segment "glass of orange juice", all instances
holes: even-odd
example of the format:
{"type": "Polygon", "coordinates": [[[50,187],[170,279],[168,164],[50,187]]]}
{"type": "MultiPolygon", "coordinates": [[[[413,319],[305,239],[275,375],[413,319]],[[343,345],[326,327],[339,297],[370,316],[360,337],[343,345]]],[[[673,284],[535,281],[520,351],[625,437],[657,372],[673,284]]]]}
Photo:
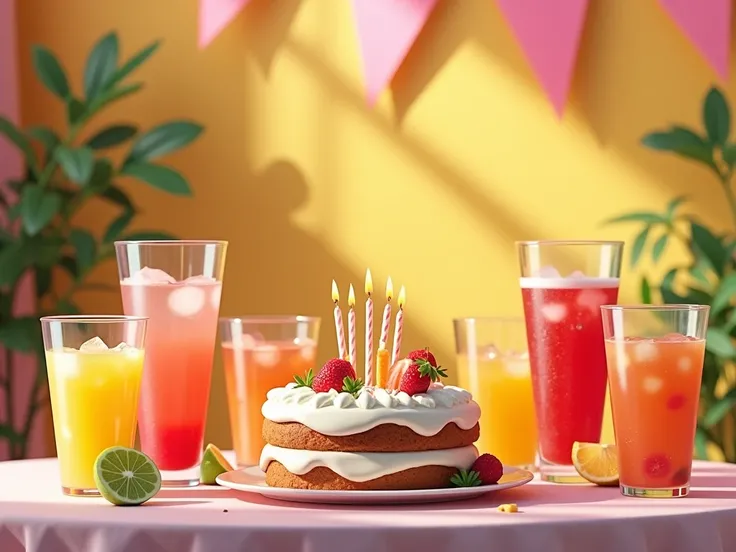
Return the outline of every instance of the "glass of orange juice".
{"type": "Polygon", "coordinates": [[[496,455],[504,464],[529,468],[535,464],[538,441],[525,324],[522,318],[479,317],[454,319],[454,323],[457,363],[458,384],[472,393],[474,400],[481,406],[480,437],[476,444],[482,453],[486,452],[496,455]]]}
{"type": "Polygon", "coordinates": [[[616,306],[606,305],[601,307],[608,369],[615,437],[618,451],[619,480],[622,494],[629,496],[663,498],[687,496],[689,490],[708,319],[709,307],[702,305],[650,305],[616,306]]]}
{"type": "Polygon", "coordinates": [[[288,315],[284,316],[253,316],[221,319],[222,350],[232,438],[237,464],[242,467],[257,465],[265,442],[262,437],[263,418],[261,408],[270,389],[284,386],[293,381],[295,376],[303,376],[311,368],[316,375],[317,369],[315,365],[320,324],[320,317],[288,315]]]}
{"type": "Polygon", "coordinates": [[[104,316],[53,316],[41,318],[56,447],[60,466],[63,494],[81,496],[99,496],[93,475],[96,458],[105,449],[112,446],[133,447],[135,442],[138,400],[144,361],[144,342],[148,318],[141,317],[108,315],[104,316]]]}

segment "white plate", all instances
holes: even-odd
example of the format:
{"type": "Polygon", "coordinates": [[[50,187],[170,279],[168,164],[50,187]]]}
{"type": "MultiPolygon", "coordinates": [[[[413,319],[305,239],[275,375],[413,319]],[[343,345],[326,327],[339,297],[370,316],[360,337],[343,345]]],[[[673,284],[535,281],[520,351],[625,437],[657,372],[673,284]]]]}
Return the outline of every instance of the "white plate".
{"type": "Polygon", "coordinates": [[[295,502],[337,504],[371,504],[424,503],[463,500],[524,485],[533,480],[533,474],[528,471],[511,467],[504,468],[504,474],[498,484],[485,486],[419,490],[379,491],[370,490],[359,491],[311,490],[271,487],[266,484],[264,473],[256,466],[221,474],[216,480],[218,484],[235,490],[259,494],[267,498],[295,502]]]}

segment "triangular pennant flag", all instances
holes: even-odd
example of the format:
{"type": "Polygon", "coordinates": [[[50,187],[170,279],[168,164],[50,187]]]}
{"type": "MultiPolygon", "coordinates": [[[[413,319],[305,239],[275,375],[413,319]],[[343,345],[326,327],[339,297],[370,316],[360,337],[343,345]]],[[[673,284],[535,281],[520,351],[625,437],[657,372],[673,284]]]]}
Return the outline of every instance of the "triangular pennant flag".
{"type": "Polygon", "coordinates": [[[569,92],[588,5],[590,0],[498,0],[499,5],[522,47],[537,77],[558,114],[562,115],[569,92]]]}
{"type": "Polygon", "coordinates": [[[670,15],[684,33],[720,76],[724,79],[728,78],[731,31],[731,20],[732,0],[660,0],[660,4],[670,15]]]}
{"type": "Polygon", "coordinates": [[[364,76],[368,102],[373,105],[380,94],[392,79],[427,21],[438,0],[353,0],[353,4],[364,68],[364,76]]]}
{"type": "Polygon", "coordinates": [[[251,0],[199,0],[199,47],[204,48],[210,44],[219,34],[240,12],[251,0]]]}

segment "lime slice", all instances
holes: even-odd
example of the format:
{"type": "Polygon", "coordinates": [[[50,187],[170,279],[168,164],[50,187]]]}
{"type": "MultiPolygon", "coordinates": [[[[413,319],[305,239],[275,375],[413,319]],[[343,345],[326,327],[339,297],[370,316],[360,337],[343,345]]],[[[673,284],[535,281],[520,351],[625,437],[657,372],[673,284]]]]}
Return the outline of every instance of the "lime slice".
{"type": "Polygon", "coordinates": [[[157,494],[161,486],[161,476],[159,470],[153,461],[146,455],[135,449],[117,446],[113,446],[100,453],[95,462],[94,469],[94,479],[97,487],[103,497],[114,505],[140,505],[147,501],[157,494]]]}
{"type": "Polygon", "coordinates": [[[200,467],[200,483],[207,485],[212,485],[216,484],[216,478],[221,474],[230,471],[234,469],[224,456],[218,447],[212,444],[208,444],[205,450],[200,467]]]}

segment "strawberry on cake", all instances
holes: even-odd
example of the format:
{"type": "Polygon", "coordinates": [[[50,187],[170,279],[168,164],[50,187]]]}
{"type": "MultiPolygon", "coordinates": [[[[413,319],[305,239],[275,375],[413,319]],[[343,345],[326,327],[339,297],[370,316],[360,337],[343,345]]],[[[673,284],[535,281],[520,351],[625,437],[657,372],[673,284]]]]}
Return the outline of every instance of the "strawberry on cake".
{"type": "Polygon", "coordinates": [[[315,376],[310,372],[284,387],[270,390],[262,410],[264,418],[263,436],[266,443],[259,463],[269,486],[305,489],[357,490],[391,490],[424,489],[497,483],[503,472],[500,462],[489,454],[480,457],[474,444],[479,436],[480,409],[469,392],[458,387],[444,385],[439,381],[447,375],[428,349],[415,351],[393,364],[384,387],[366,386],[358,379],[351,363],[341,359],[331,359],[315,376]]]}

